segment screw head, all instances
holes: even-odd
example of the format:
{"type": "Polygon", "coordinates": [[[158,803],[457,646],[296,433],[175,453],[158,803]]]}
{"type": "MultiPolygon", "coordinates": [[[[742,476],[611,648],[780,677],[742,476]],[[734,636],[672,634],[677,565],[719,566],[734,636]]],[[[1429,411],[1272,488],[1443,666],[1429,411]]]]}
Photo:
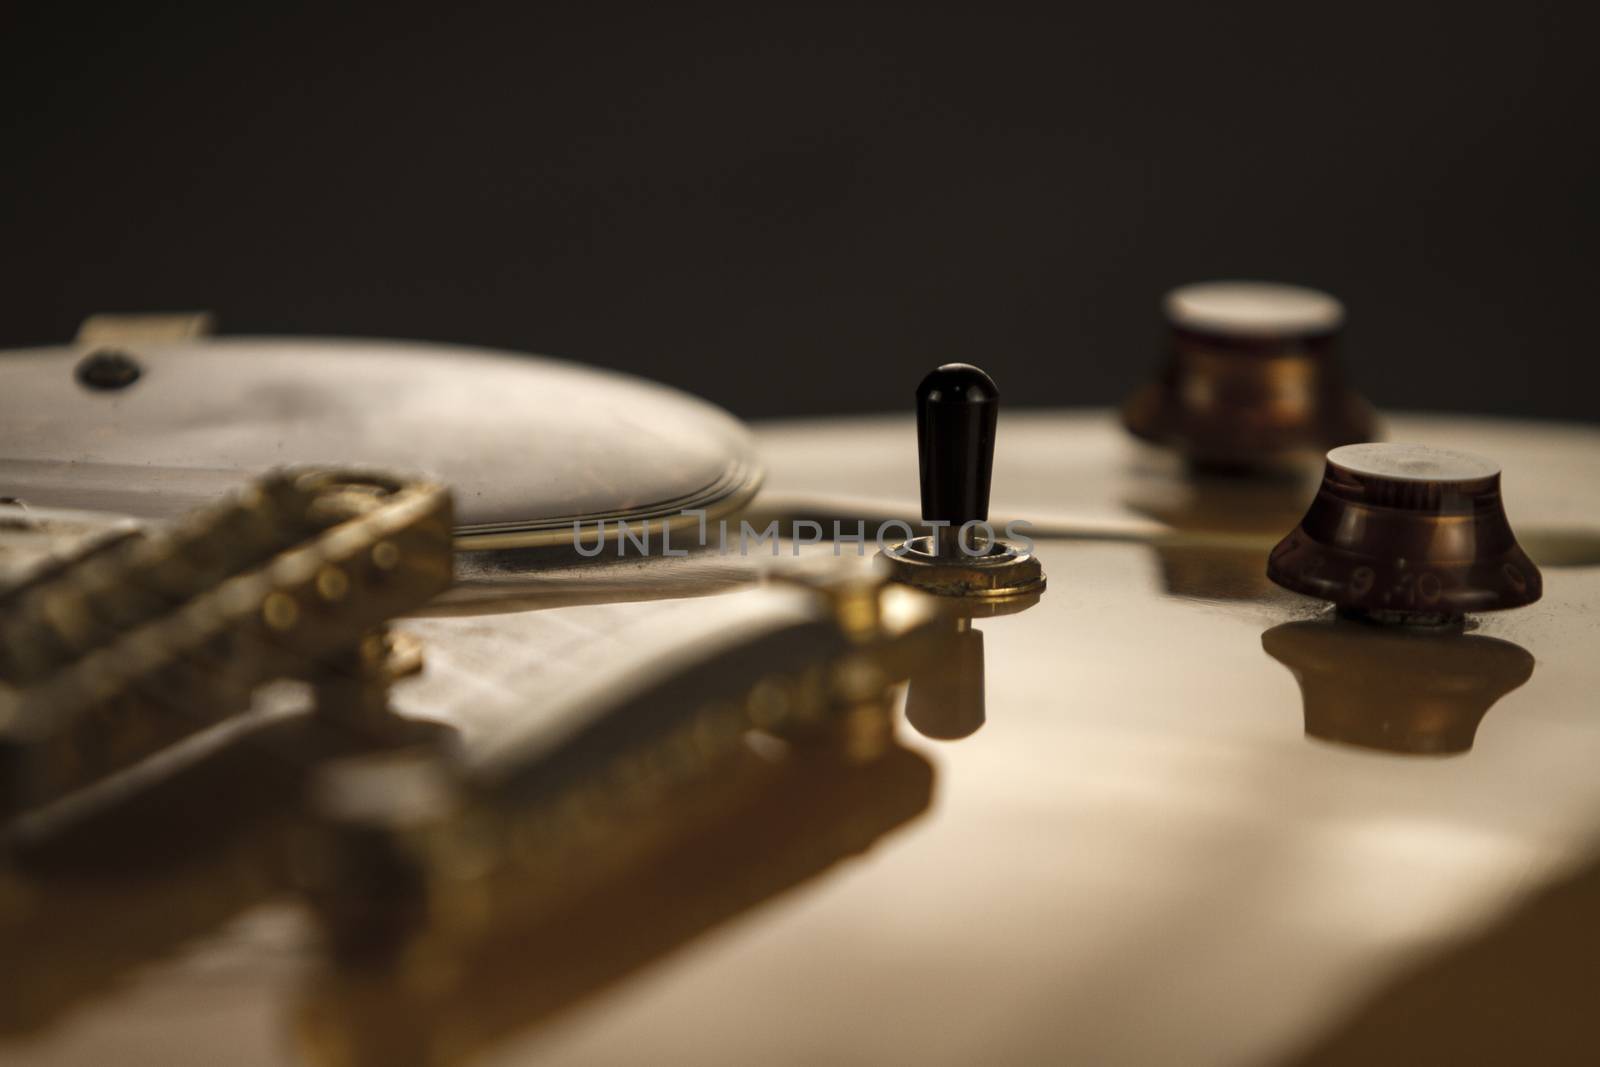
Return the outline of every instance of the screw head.
{"type": "Polygon", "coordinates": [[[142,366],[128,351],[106,348],[90,352],[76,365],[75,376],[78,382],[85,387],[97,391],[111,391],[123,389],[135,382],[142,375],[142,366]]]}

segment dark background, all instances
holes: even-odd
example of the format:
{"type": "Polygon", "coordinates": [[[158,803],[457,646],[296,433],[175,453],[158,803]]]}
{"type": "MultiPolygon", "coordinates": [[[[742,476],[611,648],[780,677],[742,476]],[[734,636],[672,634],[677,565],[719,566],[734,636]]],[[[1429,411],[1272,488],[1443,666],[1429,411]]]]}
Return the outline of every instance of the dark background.
{"type": "Polygon", "coordinates": [[[1159,355],[1158,296],[1174,283],[1226,276],[1291,280],[1335,291],[1351,308],[1348,360],[1356,383],[1380,405],[1600,419],[1591,309],[1597,299],[1595,37],[1580,5],[1501,4],[1479,16],[1462,6],[1241,5],[1167,1],[1010,12],[991,6],[689,9],[570,5],[372,7],[216,4],[150,13],[129,5],[6,7],[0,21],[7,127],[1,184],[3,345],[64,341],[89,311],[211,308],[227,332],[320,333],[427,338],[545,352],[665,379],[748,416],[904,408],[923,369],[954,357],[985,364],[1011,403],[1064,405],[1113,403],[1150,371],[1159,355]]]}

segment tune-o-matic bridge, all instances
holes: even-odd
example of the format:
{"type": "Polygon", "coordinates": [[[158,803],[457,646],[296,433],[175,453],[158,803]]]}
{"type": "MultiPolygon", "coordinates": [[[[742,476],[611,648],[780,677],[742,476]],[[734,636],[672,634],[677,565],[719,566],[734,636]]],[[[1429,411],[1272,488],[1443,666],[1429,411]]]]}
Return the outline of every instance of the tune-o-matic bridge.
{"type": "Polygon", "coordinates": [[[740,775],[718,775],[751,752],[828,752],[843,765],[870,763],[893,748],[893,700],[901,682],[942,655],[948,641],[931,598],[865,573],[784,581],[701,604],[718,623],[715,641],[675,634],[658,653],[541,711],[536,728],[521,736],[494,739],[458,760],[415,751],[328,769],[317,793],[323,845],[316,853],[314,891],[336,947],[386,951],[415,936],[448,943],[466,936],[465,922],[480,937],[550,909],[626,868],[669,838],[663,820],[679,826],[689,812],[721,810],[740,775]],[[429,930],[408,928],[422,914],[434,920],[429,930]]]}
{"type": "Polygon", "coordinates": [[[171,527],[91,541],[80,552],[42,562],[0,594],[0,812],[31,807],[85,785],[248,707],[252,689],[278,677],[311,681],[320,710],[368,727],[382,722],[389,645],[380,628],[387,619],[429,600],[451,583],[451,497],[443,487],[357,471],[308,470],[270,474],[237,498],[193,514],[171,527]]]}
{"type": "MultiPolygon", "coordinates": [[[[6,745],[17,802],[32,805],[104,776],[248,707],[251,687],[278,677],[310,682],[314,707],[244,715],[194,745],[163,752],[90,803],[51,806],[9,826],[0,890],[0,953],[30,979],[1,999],[0,1032],[31,1032],[135,967],[275,896],[302,889],[322,919],[335,959],[330,1009],[362,1033],[366,964],[376,957],[406,969],[474,958],[513,935],[531,937],[548,953],[580,903],[586,928],[615,926],[616,908],[597,906],[662,857],[720,854],[737,873],[734,893],[697,875],[682,885],[705,903],[612,959],[587,952],[576,981],[535,997],[546,1011],[851,854],[927,808],[932,768],[893,739],[892,710],[899,684],[943,655],[948,639],[934,600],[863,568],[799,569],[742,592],[690,601],[673,623],[608,660],[604,678],[578,679],[529,705],[500,732],[458,729],[473,718],[452,705],[447,726],[389,713],[386,695],[395,657],[382,623],[448,585],[451,563],[449,497],[441,490],[370,475],[313,472],[269,477],[244,499],[189,517],[171,530],[91,536],[37,562],[4,596],[6,745]],[[119,921],[101,929],[90,920],[114,906],[119,921]]],[[[399,700],[404,711],[428,713],[427,679],[399,700]]],[[[443,1012],[473,989],[432,987],[443,1012]]],[[[519,1009],[501,1022],[514,1029],[530,1017],[519,1009]]]]}
{"type": "Polygon", "coordinates": [[[416,749],[328,766],[312,792],[317,824],[302,867],[332,955],[303,998],[303,1033],[317,1062],[368,1064],[456,1062],[609,983],[705,930],[863,850],[928,808],[933,768],[893,738],[894,698],[900,682],[948,653],[948,639],[933,599],[873,575],[765,586],[700,604],[727,626],[714,641],[678,633],[665,653],[546,710],[538,729],[459,760],[416,749]]]}

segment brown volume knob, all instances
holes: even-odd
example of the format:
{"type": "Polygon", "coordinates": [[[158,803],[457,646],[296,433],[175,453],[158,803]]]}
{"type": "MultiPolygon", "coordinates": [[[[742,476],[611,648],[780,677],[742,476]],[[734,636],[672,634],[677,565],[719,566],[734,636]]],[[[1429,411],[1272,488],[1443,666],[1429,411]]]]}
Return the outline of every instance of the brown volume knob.
{"type": "Polygon", "coordinates": [[[1502,506],[1499,467],[1491,461],[1465,453],[1408,444],[1358,444],[1330,450],[1321,487],[1303,520],[1271,551],[1266,574],[1284,588],[1334,602],[1342,610],[1405,622],[1446,622],[1468,613],[1519,607],[1540,599],[1542,575],[1516,542],[1502,506]]]}
{"type": "Polygon", "coordinates": [[[1170,357],[1159,378],[1136,392],[1123,406],[1123,422],[1135,436],[1175,449],[1200,465],[1249,468],[1274,465],[1289,457],[1323,454],[1330,447],[1373,439],[1377,432],[1372,407],[1345,385],[1337,353],[1344,313],[1343,305],[1330,294],[1295,286],[1260,282],[1215,282],[1183,286],[1168,293],[1163,306],[1171,328],[1170,357]]]}

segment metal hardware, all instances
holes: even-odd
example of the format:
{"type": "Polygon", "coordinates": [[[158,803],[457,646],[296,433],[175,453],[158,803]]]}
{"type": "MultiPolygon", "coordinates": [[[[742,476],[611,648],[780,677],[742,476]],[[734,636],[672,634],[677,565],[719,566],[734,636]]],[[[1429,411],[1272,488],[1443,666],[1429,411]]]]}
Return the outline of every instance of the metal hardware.
{"type": "Polygon", "coordinates": [[[243,495],[171,526],[94,544],[80,555],[29,571],[0,595],[0,763],[5,769],[0,810],[34,806],[82,787],[247,707],[252,689],[274,678],[310,680],[325,714],[377,729],[388,675],[380,626],[388,619],[427,601],[451,583],[451,503],[442,487],[356,471],[309,470],[268,475],[243,495]]]}

